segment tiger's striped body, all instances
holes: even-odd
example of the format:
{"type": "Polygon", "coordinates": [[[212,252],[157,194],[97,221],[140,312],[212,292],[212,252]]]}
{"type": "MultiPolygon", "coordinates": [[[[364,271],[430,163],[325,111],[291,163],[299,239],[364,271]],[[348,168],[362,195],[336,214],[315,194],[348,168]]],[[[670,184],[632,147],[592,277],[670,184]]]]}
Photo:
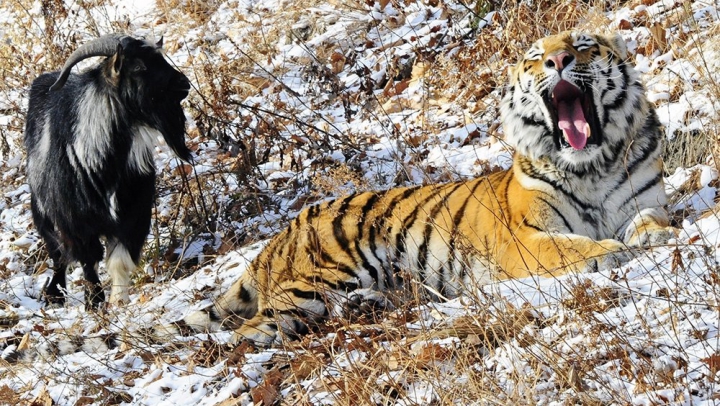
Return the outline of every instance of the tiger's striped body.
{"type": "Polygon", "coordinates": [[[621,39],[594,35],[565,33],[539,40],[511,72],[511,81],[502,102],[502,118],[507,140],[517,149],[512,169],[469,181],[357,194],[308,208],[266,246],[241,277],[210,309],[189,315],[184,322],[197,327],[216,328],[225,322],[237,327],[235,337],[269,345],[285,335],[295,335],[336,312],[346,301],[385,306],[382,292],[407,286],[407,275],[427,288],[432,297],[455,297],[465,289],[498,279],[542,275],[548,276],[607,267],[627,258],[627,248],[664,242],[673,235],[662,207],[666,203],[661,173],[659,123],[632,66],[628,64],[621,39]]]}

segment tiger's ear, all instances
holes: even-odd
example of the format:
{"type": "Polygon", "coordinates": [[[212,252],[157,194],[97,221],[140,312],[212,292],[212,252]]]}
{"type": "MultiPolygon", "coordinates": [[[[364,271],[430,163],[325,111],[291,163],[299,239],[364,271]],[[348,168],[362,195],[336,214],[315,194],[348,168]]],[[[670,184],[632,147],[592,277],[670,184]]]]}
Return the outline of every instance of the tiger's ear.
{"type": "Polygon", "coordinates": [[[520,76],[523,70],[524,63],[524,59],[518,61],[513,65],[508,65],[504,67],[505,72],[505,76],[508,84],[512,84],[516,82],[520,76]]]}
{"type": "Polygon", "coordinates": [[[504,73],[508,80],[508,81],[512,81],[512,78],[515,73],[515,70],[517,67],[521,62],[518,62],[514,65],[508,65],[504,67],[505,72],[504,73]]]}
{"type": "Polygon", "coordinates": [[[622,59],[624,60],[628,58],[627,46],[625,41],[619,33],[614,35],[608,35],[604,36],[605,41],[610,45],[614,52],[616,54],[622,59]]]}

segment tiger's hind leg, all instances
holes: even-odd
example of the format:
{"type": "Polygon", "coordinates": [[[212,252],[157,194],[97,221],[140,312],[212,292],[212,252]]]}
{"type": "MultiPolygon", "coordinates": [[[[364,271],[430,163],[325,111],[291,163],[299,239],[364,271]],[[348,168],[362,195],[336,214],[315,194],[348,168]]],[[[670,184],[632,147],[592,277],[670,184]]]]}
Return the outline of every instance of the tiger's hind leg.
{"type": "Polygon", "coordinates": [[[251,318],[256,315],[258,307],[258,292],[256,283],[247,271],[233,284],[229,290],[216,300],[214,304],[207,308],[193,312],[187,316],[180,322],[174,323],[183,331],[186,327],[192,331],[201,332],[218,331],[223,327],[227,328],[229,326],[234,328],[242,324],[245,319],[251,318]]]}
{"type": "Polygon", "coordinates": [[[318,285],[304,280],[289,280],[278,284],[266,295],[260,300],[259,307],[255,315],[240,326],[233,335],[232,342],[249,341],[259,346],[267,346],[280,342],[283,335],[292,338],[308,333],[315,325],[328,317],[330,313],[327,306],[328,296],[333,294],[323,284],[318,285]]]}
{"type": "Polygon", "coordinates": [[[324,284],[311,281],[296,280],[280,283],[268,298],[267,303],[261,303],[258,313],[235,330],[232,341],[236,343],[242,341],[249,341],[259,346],[267,346],[280,343],[284,337],[294,339],[308,333],[318,327],[320,323],[335,315],[345,317],[375,315],[380,311],[393,310],[394,306],[383,292],[369,288],[359,288],[348,291],[334,289],[324,284]]]}

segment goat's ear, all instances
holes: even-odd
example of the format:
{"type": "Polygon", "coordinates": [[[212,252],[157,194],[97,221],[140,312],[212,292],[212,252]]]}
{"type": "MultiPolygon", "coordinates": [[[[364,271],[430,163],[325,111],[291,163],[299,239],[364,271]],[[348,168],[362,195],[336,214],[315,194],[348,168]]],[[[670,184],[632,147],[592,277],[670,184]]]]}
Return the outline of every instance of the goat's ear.
{"type": "Polygon", "coordinates": [[[162,35],[158,41],[157,41],[155,45],[156,49],[159,49],[163,47],[163,39],[162,35]]]}
{"type": "Polygon", "coordinates": [[[123,63],[124,59],[123,48],[121,44],[118,44],[116,51],[112,58],[112,68],[111,75],[113,79],[118,80],[120,73],[123,63]]]}

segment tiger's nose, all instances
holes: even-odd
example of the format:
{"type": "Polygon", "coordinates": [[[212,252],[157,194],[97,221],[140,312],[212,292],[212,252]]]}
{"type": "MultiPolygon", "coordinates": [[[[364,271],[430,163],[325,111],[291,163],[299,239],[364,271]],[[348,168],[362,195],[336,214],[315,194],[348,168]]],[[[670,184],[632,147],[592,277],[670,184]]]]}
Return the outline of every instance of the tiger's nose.
{"type": "Polygon", "coordinates": [[[548,56],[546,60],[545,64],[548,68],[555,69],[559,71],[563,69],[568,65],[574,60],[574,56],[566,52],[561,52],[556,54],[548,56]]]}

